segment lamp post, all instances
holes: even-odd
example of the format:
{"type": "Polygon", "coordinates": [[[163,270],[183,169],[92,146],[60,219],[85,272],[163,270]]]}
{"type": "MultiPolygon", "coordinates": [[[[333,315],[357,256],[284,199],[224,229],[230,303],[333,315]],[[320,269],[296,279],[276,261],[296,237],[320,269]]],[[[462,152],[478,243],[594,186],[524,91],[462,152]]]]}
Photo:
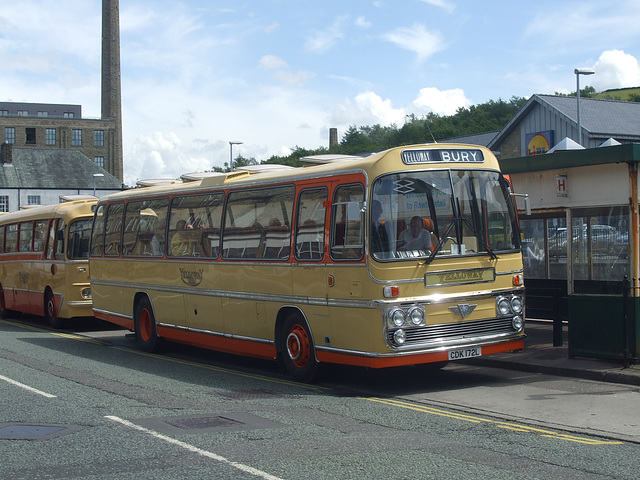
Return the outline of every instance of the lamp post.
{"type": "Polygon", "coordinates": [[[582,132],[580,114],[580,84],[579,79],[580,75],[591,75],[595,73],[594,69],[586,68],[577,68],[573,71],[576,74],[577,90],[576,94],[577,98],[577,114],[578,136],[578,140],[580,145],[582,145],[582,132]]]}
{"type": "Polygon", "coordinates": [[[96,196],[96,178],[100,177],[104,177],[104,174],[100,173],[96,173],[94,174],[93,175],[93,196],[96,196]]]}
{"type": "Polygon", "coordinates": [[[233,145],[238,145],[243,144],[243,142],[235,141],[229,141],[230,149],[230,171],[233,172],[233,145]]]}

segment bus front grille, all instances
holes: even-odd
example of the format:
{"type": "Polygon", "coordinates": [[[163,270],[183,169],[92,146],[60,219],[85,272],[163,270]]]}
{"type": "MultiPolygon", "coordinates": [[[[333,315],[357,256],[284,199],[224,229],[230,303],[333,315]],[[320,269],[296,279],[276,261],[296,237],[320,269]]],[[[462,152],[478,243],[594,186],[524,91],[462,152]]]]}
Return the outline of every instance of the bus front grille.
{"type": "MultiPolygon", "coordinates": [[[[484,339],[518,333],[512,326],[512,317],[498,318],[443,324],[404,328],[406,335],[406,340],[403,346],[426,345],[424,346],[453,345],[480,338],[484,339]]],[[[391,329],[387,332],[389,345],[394,345],[393,337],[394,333],[397,329],[391,329]]]]}

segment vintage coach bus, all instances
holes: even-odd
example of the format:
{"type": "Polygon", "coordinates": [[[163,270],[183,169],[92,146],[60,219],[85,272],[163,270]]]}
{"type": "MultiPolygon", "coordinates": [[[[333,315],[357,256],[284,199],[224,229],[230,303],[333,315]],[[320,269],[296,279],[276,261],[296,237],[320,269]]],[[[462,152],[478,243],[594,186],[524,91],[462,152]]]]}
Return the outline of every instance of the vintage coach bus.
{"type": "Polygon", "coordinates": [[[319,363],[325,362],[377,368],[443,362],[524,348],[524,303],[523,268],[516,212],[508,183],[500,172],[497,160],[488,149],[472,145],[430,144],[395,148],[365,157],[323,156],[306,159],[311,165],[299,168],[254,168],[172,185],[135,189],[101,198],[97,207],[92,236],[90,266],[95,316],[135,331],[138,342],[147,350],[154,350],[162,339],[243,355],[281,360],[294,379],[311,381],[319,363]]]}
{"type": "Polygon", "coordinates": [[[0,314],[3,318],[13,312],[44,316],[52,327],[59,328],[63,319],[93,316],[88,267],[88,257],[93,215],[92,207],[96,205],[97,199],[93,197],[25,209],[0,216],[0,314]]]}

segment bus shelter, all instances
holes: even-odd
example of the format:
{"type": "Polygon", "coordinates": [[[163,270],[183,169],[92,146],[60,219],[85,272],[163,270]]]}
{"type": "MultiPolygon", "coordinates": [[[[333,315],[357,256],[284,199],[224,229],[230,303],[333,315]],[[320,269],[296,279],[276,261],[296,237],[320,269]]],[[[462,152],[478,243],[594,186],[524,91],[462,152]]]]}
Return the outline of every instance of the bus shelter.
{"type": "Polygon", "coordinates": [[[638,165],[640,161],[640,144],[625,144],[588,149],[563,151],[526,157],[502,159],[500,163],[504,173],[509,175],[515,192],[529,194],[532,215],[525,215],[523,202],[518,199],[527,300],[527,318],[567,319],[569,327],[569,355],[620,360],[625,363],[637,363],[640,346],[640,283],[638,165]]]}

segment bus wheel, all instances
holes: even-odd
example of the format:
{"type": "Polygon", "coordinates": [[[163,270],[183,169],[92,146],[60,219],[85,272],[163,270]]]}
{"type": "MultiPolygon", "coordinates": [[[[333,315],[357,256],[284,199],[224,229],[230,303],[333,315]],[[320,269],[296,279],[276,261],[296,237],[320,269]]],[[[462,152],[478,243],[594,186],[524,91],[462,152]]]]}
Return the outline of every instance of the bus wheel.
{"type": "Polygon", "coordinates": [[[3,288],[0,285],[0,318],[5,319],[9,317],[11,312],[6,308],[6,306],[3,288]]]}
{"type": "Polygon", "coordinates": [[[159,346],[159,338],[157,335],[155,319],[149,299],[146,296],[137,302],[134,315],[134,320],[136,340],[143,350],[149,352],[153,352],[157,350],[159,346]]]}
{"type": "Polygon", "coordinates": [[[287,371],[295,380],[303,382],[311,382],[317,371],[318,365],[315,355],[315,351],[310,333],[306,323],[299,314],[291,314],[285,321],[283,327],[281,341],[282,342],[281,349],[282,360],[287,371]]]}
{"type": "Polygon", "coordinates": [[[55,329],[59,329],[62,325],[62,320],[60,319],[58,310],[55,303],[55,299],[53,293],[51,289],[47,288],[45,292],[44,299],[44,304],[45,318],[51,327],[55,329]]]}

